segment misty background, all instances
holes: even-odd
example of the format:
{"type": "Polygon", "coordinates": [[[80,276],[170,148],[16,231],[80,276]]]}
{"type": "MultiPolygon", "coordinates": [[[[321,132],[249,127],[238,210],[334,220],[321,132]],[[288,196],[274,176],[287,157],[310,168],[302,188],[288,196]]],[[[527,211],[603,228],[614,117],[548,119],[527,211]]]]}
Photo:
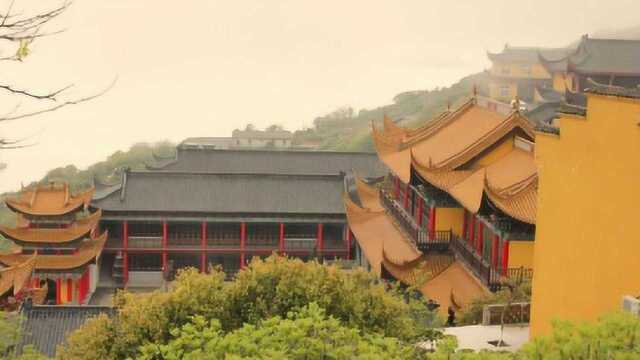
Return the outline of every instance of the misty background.
{"type": "MultiPolygon", "coordinates": [[[[313,119],[346,104],[358,110],[387,104],[399,92],[447,86],[465,76],[488,68],[487,51],[500,51],[506,42],[513,46],[566,46],[587,32],[593,36],[614,36],[618,29],[637,28],[640,35],[640,2],[633,0],[508,1],[504,0],[470,1],[433,0],[429,1],[228,1],[194,0],[184,1],[118,0],[100,1],[78,0],[54,25],[68,30],[61,34],[35,42],[24,63],[3,63],[2,82],[42,93],[72,83],[71,95],[83,96],[103,89],[117,76],[117,84],[107,94],[95,100],[35,118],[0,124],[0,135],[13,138],[28,137],[36,146],[0,152],[0,162],[9,166],[0,172],[0,191],[14,190],[43,176],[49,169],[70,164],[83,168],[137,142],[167,140],[177,142],[189,136],[230,136],[232,130],[251,122],[259,128],[278,123],[291,130],[312,126],[313,119]]],[[[0,112],[8,112],[19,97],[0,101],[0,112]]],[[[38,6],[56,7],[60,1],[42,0],[38,6]]]]}

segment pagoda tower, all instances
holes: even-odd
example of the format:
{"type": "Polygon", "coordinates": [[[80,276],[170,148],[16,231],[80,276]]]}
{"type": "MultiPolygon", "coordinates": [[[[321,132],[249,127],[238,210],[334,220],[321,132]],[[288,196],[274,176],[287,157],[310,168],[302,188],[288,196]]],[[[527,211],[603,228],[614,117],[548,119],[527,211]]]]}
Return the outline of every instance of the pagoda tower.
{"type": "MultiPolygon", "coordinates": [[[[78,194],[71,194],[68,183],[52,183],[23,190],[17,198],[5,200],[6,206],[17,214],[16,227],[0,226],[0,234],[15,243],[14,249],[9,253],[0,254],[0,265],[5,267],[2,271],[9,274],[19,273],[21,282],[25,276],[24,271],[8,271],[12,269],[25,269],[31,260],[31,271],[28,289],[47,289],[44,301],[49,304],[85,304],[96,287],[99,273],[97,263],[107,237],[107,232],[98,235],[98,224],[101,214],[100,210],[89,214],[87,209],[94,192],[93,188],[78,194]]],[[[8,275],[5,280],[9,281],[8,275]]]]}

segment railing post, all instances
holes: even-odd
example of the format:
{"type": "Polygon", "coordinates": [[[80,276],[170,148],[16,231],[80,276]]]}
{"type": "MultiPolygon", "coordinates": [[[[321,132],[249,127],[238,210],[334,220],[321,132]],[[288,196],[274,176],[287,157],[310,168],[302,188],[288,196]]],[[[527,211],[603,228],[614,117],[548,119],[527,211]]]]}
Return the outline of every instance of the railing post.
{"type": "Polygon", "coordinates": [[[206,255],[207,233],[207,225],[206,221],[202,221],[201,228],[201,250],[200,269],[201,273],[205,273],[207,269],[206,268],[206,255]]]}
{"type": "Polygon", "coordinates": [[[498,253],[499,239],[499,235],[495,234],[494,233],[492,244],[492,264],[493,268],[497,268],[498,266],[498,253]]]}
{"type": "Polygon", "coordinates": [[[243,269],[245,266],[245,252],[246,232],[246,223],[241,221],[240,226],[240,269],[243,269]]]}
{"type": "Polygon", "coordinates": [[[167,260],[168,256],[167,252],[168,242],[168,225],[166,220],[162,220],[162,243],[161,247],[162,253],[162,267],[163,271],[166,271],[168,262],[167,260]]]}
{"type": "Polygon", "coordinates": [[[125,288],[128,282],[129,274],[128,267],[129,269],[128,258],[128,238],[129,234],[128,227],[128,221],[124,219],[123,224],[123,286],[125,286],[125,288]]]}
{"type": "Polygon", "coordinates": [[[347,257],[346,255],[347,260],[351,260],[351,242],[352,240],[350,227],[347,224],[346,226],[346,247],[347,257]]]}

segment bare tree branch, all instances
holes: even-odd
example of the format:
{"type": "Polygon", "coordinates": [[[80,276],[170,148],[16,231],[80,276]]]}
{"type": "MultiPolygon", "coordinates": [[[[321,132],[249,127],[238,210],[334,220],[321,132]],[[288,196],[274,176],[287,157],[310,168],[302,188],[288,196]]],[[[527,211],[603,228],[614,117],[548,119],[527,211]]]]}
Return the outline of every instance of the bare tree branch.
{"type": "Polygon", "coordinates": [[[15,89],[9,85],[0,84],[0,88],[9,92],[15,94],[21,95],[40,100],[46,100],[57,101],[56,96],[74,86],[73,83],[67,86],[46,94],[37,94],[30,92],[26,90],[15,89]]]}
{"type": "Polygon", "coordinates": [[[0,122],[10,121],[22,119],[35,116],[46,113],[52,112],[67,106],[71,105],[75,105],[92,100],[103,95],[109,91],[117,82],[117,78],[115,78],[111,84],[106,88],[100,92],[96,94],[89,96],[77,99],[69,100],[62,102],[57,105],[37,111],[15,115],[0,117],[0,122]]]}

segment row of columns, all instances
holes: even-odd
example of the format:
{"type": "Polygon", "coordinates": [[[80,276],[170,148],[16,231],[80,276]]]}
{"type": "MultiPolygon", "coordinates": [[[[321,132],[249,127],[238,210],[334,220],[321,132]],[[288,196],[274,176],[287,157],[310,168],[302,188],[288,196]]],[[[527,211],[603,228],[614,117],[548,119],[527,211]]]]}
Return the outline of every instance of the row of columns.
{"type": "MultiPolygon", "coordinates": [[[[464,223],[464,232],[470,245],[475,247],[477,255],[483,256],[484,234],[484,229],[485,225],[481,220],[477,219],[476,215],[470,213],[465,210],[464,223]]],[[[498,268],[499,263],[500,237],[498,234],[494,234],[491,240],[492,241],[491,252],[491,259],[490,263],[493,268],[498,268]]],[[[509,257],[509,241],[504,239],[502,247],[502,255],[501,268],[503,275],[506,275],[509,257]]]]}
{"type": "MultiPolygon", "coordinates": [[[[128,281],[129,265],[128,257],[129,247],[129,239],[128,220],[123,221],[122,248],[123,264],[123,277],[125,285],[128,281]]],[[[207,230],[207,222],[201,222],[200,265],[200,271],[205,273],[206,269],[207,230]]],[[[166,220],[162,222],[161,260],[162,269],[166,269],[168,264],[168,224],[166,220]]],[[[246,242],[247,238],[246,223],[241,221],[240,226],[240,242],[239,246],[240,258],[240,269],[244,268],[246,261],[246,242]]],[[[317,226],[317,251],[321,254],[324,249],[324,225],[320,222],[317,226]]],[[[285,255],[285,223],[279,223],[279,233],[278,252],[285,255]]],[[[351,251],[352,233],[347,226],[346,233],[346,239],[347,259],[351,258],[351,251]]]]}
{"type": "MultiPolygon", "coordinates": [[[[412,191],[410,184],[402,184],[399,178],[394,176],[394,195],[396,200],[400,200],[401,187],[404,188],[402,199],[402,205],[404,209],[412,215],[414,214],[417,225],[422,228],[424,224],[424,210],[425,202],[422,196],[417,196],[412,204],[411,210],[409,205],[410,199],[410,194],[412,191]]],[[[428,216],[428,223],[426,224],[428,233],[430,239],[434,239],[436,231],[436,207],[432,205],[428,208],[429,213],[428,216]]]]}

